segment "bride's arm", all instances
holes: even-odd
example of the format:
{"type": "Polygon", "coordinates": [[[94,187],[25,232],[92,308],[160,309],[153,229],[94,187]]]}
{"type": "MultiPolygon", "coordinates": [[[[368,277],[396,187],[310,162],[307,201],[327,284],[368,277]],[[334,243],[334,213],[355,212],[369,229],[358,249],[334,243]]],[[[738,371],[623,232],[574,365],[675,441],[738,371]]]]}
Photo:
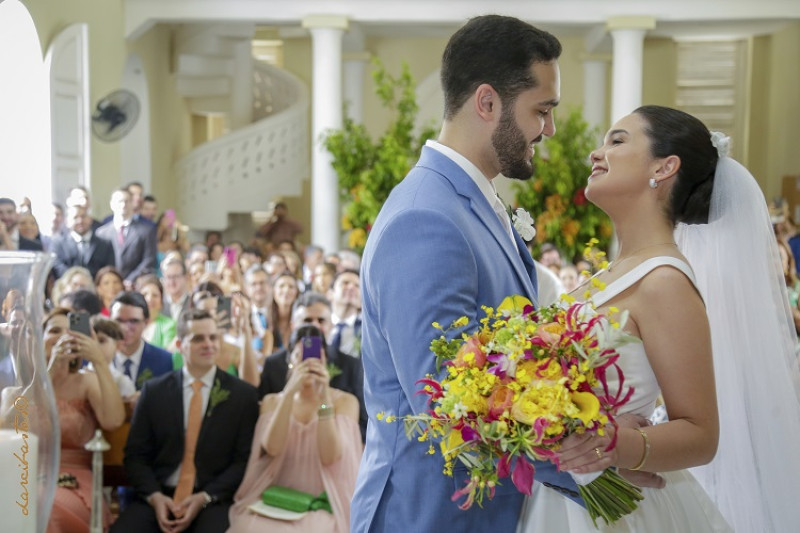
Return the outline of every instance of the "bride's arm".
{"type": "Polygon", "coordinates": [[[676,470],[709,463],[716,453],[719,431],[709,326],[703,302],[690,282],[683,274],[673,268],[659,268],[644,278],[631,299],[630,313],[637,325],[650,363],[662,392],[670,422],[641,429],[646,435],[646,439],[637,429],[620,428],[617,435],[618,441],[615,450],[598,454],[593,450],[602,439],[589,440],[585,439],[562,454],[561,468],[578,472],[594,471],[613,465],[628,469],[638,467],[645,471],[658,472],[676,470]],[[649,440],[649,451],[646,461],[641,464],[649,440]]]}

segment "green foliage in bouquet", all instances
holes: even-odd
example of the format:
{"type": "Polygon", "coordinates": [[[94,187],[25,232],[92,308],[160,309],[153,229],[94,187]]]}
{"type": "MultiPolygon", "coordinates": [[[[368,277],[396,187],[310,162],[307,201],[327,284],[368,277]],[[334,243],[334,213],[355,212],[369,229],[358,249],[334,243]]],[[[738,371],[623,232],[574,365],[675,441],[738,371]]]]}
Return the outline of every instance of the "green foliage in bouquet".
{"type": "Polygon", "coordinates": [[[405,176],[418,158],[422,146],[426,140],[435,136],[435,130],[428,126],[418,135],[413,134],[414,124],[418,109],[415,93],[415,85],[408,66],[404,63],[399,78],[390,75],[380,61],[376,59],[372,61],[375,68],[372,74],[375,85],[375,91],[383,106],[393,111],[394,116],[386,131],[377,141],[373,141],[363,124],[357,124],[350,118],[345,118],[343,129],[329,131],[323,141],[324,146],[333,156],[332,166],[338,174],[341,199],[346,203],[342,226],[349,233],[348,240],[349,247],[360,253],[365,245],[367,235],[383,204],[391,191],[405,176]]]}
{"type": "Polygon", "coordinates": [[[585,244],[593,237],[599,241],[598,248],[608,250],[613,232],[612,224],[606,215],[586,199],[584,192],[591,167],[588,154],[597,147],[597,135],[583,119],[581,109],[572,109],[564,118],[556,117],[557,134],[553,137],[546,139],[536,151],[533,159],[535,171],[532,180],[513,184],[516,205],[527,210],[535,220],[536,235],[534,242],[534,256],[538,256],[539,246],[546,242],[553,242],[564,255],[565,260],[571,261],[582,255],[585,244]]]}

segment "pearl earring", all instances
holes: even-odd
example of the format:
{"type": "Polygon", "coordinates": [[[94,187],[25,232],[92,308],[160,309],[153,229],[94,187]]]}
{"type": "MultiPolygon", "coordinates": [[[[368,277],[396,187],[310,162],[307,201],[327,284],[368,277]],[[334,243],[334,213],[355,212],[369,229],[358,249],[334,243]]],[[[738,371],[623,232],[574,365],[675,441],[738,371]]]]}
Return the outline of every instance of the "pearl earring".
{"type": "Polygon", "coordinates": [[[654,189],[658,187],[658,183],[655,178],[650,178],[649,183],[650,188],[654,189]]]}

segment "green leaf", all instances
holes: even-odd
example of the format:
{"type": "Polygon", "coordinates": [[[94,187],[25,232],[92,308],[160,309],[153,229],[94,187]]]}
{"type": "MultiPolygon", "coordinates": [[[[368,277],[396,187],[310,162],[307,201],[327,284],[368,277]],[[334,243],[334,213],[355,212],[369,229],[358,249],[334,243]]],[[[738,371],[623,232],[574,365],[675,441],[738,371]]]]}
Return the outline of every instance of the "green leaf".
{"type": "MultiPolygon", "coordinates": [[[[373,63],[374,69],[372,73],[376,94],[384,107],[392,111],[393,119],[377,141],[373,141],[364,126],[346,118],[341,129],[327,131],[322,141],[323,145],[333,156],[332,165],[338,176],[340,196],[345,206],[344,211],[347,224],[354,230],[359,229],[368,233],[390,192],[405,176],[419,157],[420,151],[426,140],[435,137],[434,127],[427,127],[418,135],[414,136],[414,126],[418,108],[415,91],[416,86],[408,65],[404,63],[399,77],[389,74],[377,58],[373,63]]],[[[363,251],[363,243],[350,243],[357,252],[363,251]]]]}

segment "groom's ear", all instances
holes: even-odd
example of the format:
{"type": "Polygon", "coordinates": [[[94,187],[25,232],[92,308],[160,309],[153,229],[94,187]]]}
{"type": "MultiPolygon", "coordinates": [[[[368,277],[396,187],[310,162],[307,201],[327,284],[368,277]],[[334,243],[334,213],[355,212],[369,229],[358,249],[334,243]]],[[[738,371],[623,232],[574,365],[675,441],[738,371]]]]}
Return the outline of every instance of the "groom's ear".
{"type": "Polygon", "coordinates": [[[681,161],[679,157],[674,154],[662,159],[656,173],[655,177],[658,182],[674,177],[677,173],[681,165],[681,161]]]}
{"type": "Polygon", "coordinates": [[[499,105],[499,97],[490,84],[482,84],[475,90],[475,111],[480,117],[486,121],[490,121],[494,120],[500,110],[499,105]]]}

